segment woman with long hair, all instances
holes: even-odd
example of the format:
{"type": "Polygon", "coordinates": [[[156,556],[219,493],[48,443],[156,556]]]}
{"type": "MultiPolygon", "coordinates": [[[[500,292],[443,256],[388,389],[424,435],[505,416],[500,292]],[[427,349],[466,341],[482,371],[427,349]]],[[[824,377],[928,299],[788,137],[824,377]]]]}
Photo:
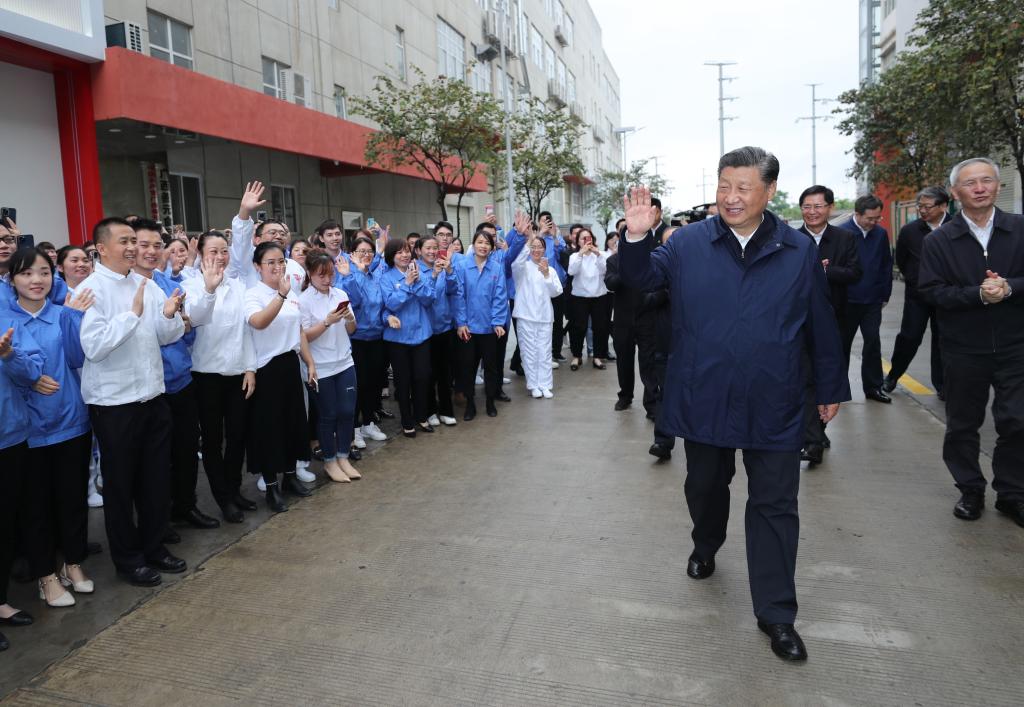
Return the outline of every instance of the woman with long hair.
{"type": "Polygon", "coordinates": [[[61,248],[57,254],[57,271],[65,282],[69,292],[73,295],[76,289],[93,271],[93,260],[81,246],[69,245],[61,248]]]}
{"type": "Polygon", "coordinates": [[[599,250],[592,232],[585,227],[577,232],[577,251],[570,256],[567,273],[573,278],[569,304],[571,326],[570,335],[570,346],[572,354],[571,370],[576,371],[581,364],[584,343],[588,326],[592,327],[594,343],[592,365],[598,369],[605,369],[604,359],[608,358],[608,340],[610,319],[608,291],[604,283],[608,253],[599,250]]]}

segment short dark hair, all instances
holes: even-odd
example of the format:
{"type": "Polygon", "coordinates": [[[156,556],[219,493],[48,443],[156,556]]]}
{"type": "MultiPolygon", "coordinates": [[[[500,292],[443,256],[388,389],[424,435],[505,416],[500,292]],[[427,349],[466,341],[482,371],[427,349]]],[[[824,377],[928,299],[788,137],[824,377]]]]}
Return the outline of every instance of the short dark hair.
{"type": "MultiPolygon", "coordinates": [[[[581,223],[573,223],[569,228],[569,233],[572,233],[574,230],[583,228],[585,226],[581,223]]],[[[620,221],[624,221],[626,219],[620,219],[620,221]]]]}
{"type": "Polygon", "coordinates": [[[9,274],[13,289],[13,277],[23,271],[27,270],[33,266],[37,258],[43,258],[46,263],[52,272],[54,272],[54,264],[48,255],[38,247],[26,246],[20,248],[13,254],[8,262],[9,274]]]}
{"type": "Polygon", "coordinates": [[[201,254],[207,242],[211,239],[218,238],[228,243],[228,239],[224,233],[220,231],[211,229],[206,231],[201,234],[198,240],[197,247],[198,252],[201,254]]]}
{"type": "Polygon", "coordinates": [[[833,190],[822,185],[814,185],[804,190],[801,194],[798,201],[798,206],[803,204],[804,200],[808,197],[814,195],[823,195],[826,204],[830,205],[834,204],[834,194],[833,190]]]}
{"type": "Polygon", "coordinates": [[[340,224],[335,220],[331,219],[327,219],[320,224],[315,230],[315,234],[322,237],[323,233],[328,230],[341,229],[343,230],[340,224]]]}
{"type": "MultiPolygon", "coordinates": [[[[478,238],[483,237],[487,240],[493,252],[496,246],[495,238],[492,234],[485,230],[477,230],[473,237],[472,241],[473,245],[478,238]]],[[[489,226],[491,224],[483,224],[489,226]]]]}
{"type": "Polygon", "coordinates": [[[395,256],[403,250],[410,250],[408,245],[407,240],[397,239],[389,239],[385,247],[383,256],[386,263],[389,267],[393,267],[395,256]]]}
{"type": "Polygon", "coordinates": [[[879,209],[883,208],[883,202],[876,196],[872,194],[867,194],[857,198],[855,202],[854,209],[856,213],[862,215],[868,210],[879,209]]]}
{"type": "Polygon", "coordinates": [[[662,203],[660,199],[660,198],[651,196],[651,205],[657,207],[660,211],[662,208],[662,203]]]}
{"type": "Polygon", "coordinates": [[[553,222],[553,218],[552,215],[550,211],[545,210],[538,213],[537,218],[538,222],[546,216],[552,220],[553,222]]]}
{"type": "Polygon", "coordinates": [[[142,230],[154,231],[158,234],[162,233],[163,225],[153,220],[140,217],[131,222],[131,226],[136,233],[142,230]]]}
{"type": "Polygon", "coordinates": [[[105,218],[98,222],[92,229],[92,241],[96,244],[107,241],[111,234],[111,227],[116,225],[132,227],[132,224],[123,218],[114,216],[105,218]]]}
{"type": "Polygon", "coordinates": [[[762,181],[766,186],[778,181],[779,163],[777,158],[771,153],[759,147],[753,146],[746,146],[728,152],[721,156],[718,166],[717,175],[721,178],[722,171],[727,168],[754,167],[758,169],[762,181]]]}
{"type": "Polygon", "coordinates": [[[253,254],[253,263],[258,265],[262,263],[263,257],[266,252],[271,249],[277,249],[284,255],[283,247],[272,241],[267,242],[263,242],[257,245],[253,254]]]}
{"type": "Polygon", "coordinates": [[[88,255],[85,250],[84,246],[74,245],[73,244],[64,246],[57,251],[57,265],[62,265],[71,252],[75,250],[81,250],[84,254],[88,255]]]}
{"type": "Polygon", "coordinates": [[[434,226],[433,231],[435,235],[440,228],[445,227],[454,235],[455,231],[454,227],[450,222],[442,220],[437,222],[434,226]]]}
{"type": "Polygon", "coordinates": [[[35,245],[37,248],[45,250],[49,249],[56,250],[56,248],[54,244],[48,241],[43,241],[35,245]]]}
{"type": "Polygon", "coordinates": [[[493,230],[497,231],[497,227],[495,225],[488,222],[480,222],[476,227],[474,231],[474,238],[478,234],[486,230],[495,229],[493,230]]]}
{"type": "Polygon", "coordinates": [[[271,218],[266,221],[260,222],[256,227],[254,233],[254,237],[261,238],[265,227],[270,224],[276,224],[283,227],[286,231],[290,231],[289,227],[284,221],[271,218]]]}
{"type": "Polygon", "coordinates": [[[413,238],[418,239],[421,237],[421,234],[417,232],[409,232],[404,240],[408,241],[413,238]]]}
{"type": "Polygon", "coordinates": [[[950,196],[946,190],[940,186],[931,186],[923,189],[918,193],[916,198],[919,202],[921,198],[929,198],[933,199],[936,205],[948,204],[950,200],[950,196]]]}
{"type": "Polygon", "coordinates": [[[605,250],[607,250],[609,244],[613,238],[619,238],[619,233],[615,231],[609,231],[606,235],[604,246],[605,250]]]}
{"type": "Polygon", "coordinates": [[[310,283],[310,275],[326,270],[334,272],[334,262],[331,256],[325,251],[319,248],[315,248],[307,253],[306,260],[306,271],[301,288],[303,291],[307,289],[310,283]]]}
{"type": "Polygon", "coordinates": [[[375,245],[372,239],[368,238],[365,236],[357,235],[353,240],[349,252],[354,252],[361,243],[364,243],[370,246],[371,250],[375,250],[375,245]]]}

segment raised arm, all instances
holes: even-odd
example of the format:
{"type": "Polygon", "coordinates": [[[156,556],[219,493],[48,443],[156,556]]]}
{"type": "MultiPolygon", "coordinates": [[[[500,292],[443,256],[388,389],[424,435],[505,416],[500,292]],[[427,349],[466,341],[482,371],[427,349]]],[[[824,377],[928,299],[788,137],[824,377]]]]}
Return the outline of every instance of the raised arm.
{"type": "Polygon", "coordinates": [[[619,250],[619,269],[621,280],[626,286],[642,290],[649,290],[668,285],[672,277],[675,251],[674,240],[670,240],[666,247],[656,248],[653,253],[646,240],[657,222],[657,209],[651,205],[650,190],[643,186],[632,189],[623,199],[626,222],[625,239],[620,239],[619,250]]]}

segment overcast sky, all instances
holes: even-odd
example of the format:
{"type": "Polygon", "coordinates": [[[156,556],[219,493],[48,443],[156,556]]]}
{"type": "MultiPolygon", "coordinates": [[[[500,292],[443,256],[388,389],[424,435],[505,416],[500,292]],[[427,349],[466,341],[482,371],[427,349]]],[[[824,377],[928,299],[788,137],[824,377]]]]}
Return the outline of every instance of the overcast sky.
{"type": "MultiPolygon", "coordinates": [[[[702,168],[707,169],[711,183],[719,155],[718,91],[717,68],[703,65],[705,61],[737,61],[737,66],[725,67],[726,75],[739,77],[726,85],[726,95],[738,96],[738,100],[726,103],[726,114],[738,116],[725,124],[725,151],[748,144],[762,146],[777,155],[781,165],[779,188],[788,192],[792,201],[811,183],[811,122],[795,120],[810,115],[811,90],[805,83],[820,83],[818,97],[832,98],[858,84],[857,0],[822,3],[805,0],[734,0],[700,3],[689,0],[589,0],[602,27],[604,47],[619,77],[623,126],[644,127],[627,138],[627,161],[659,155],[659,172],[670,180],[673,191],[666,202],[675,211],[702,202],[702,168]]],[[[847,152],[853,141],[836,133],[834,120],[817,122],[817,181],[835,190],[837,197],[855,197],[855,182],[845,175],[852,161],[847,152]]],[[[819,104],[818,113],[829,114],[836,104],[819,104]]],[[[708,200],[713,200],[714,184],[707,185],[708,200]]]]}

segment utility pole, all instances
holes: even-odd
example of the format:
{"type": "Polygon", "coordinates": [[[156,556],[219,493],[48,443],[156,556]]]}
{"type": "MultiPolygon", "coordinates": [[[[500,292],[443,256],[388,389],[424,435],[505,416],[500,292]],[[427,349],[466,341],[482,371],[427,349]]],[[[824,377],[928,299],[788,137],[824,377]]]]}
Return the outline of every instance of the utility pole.
{"type": "Polygon", "coordinates": [[[705,61],[704,65],[718,67],[719,97],[720,151],[720,156],[725,154],[724,125],[727,120],[735,120],[737,116],[725,116],[724,107],[725,102],[736,100],[737,96],[724,96],[724,84],[734,80],[739,77],[727,77],[723,75],[723,70],[724,66],[735,65],[737,62],[729,61],[705,61]]]}
{"type": "Polygon", "coordinates": [[[812,100],[811,104],[812,110],[810,116],[798,118],[797,122],[807,120],[811,122],[812,130],[812,184],[817,184],[816,169],[816,122],[819,120],[828,120],[829,116],[819,116],[816,112],[816,106],[820,103],[829,103],[831,99],[816,97],[816,87],[822,83],[810,83],[805,85],[810,86],[812,93],[812,100]]]}
{"type": "Polygon", "coordinates": [[[511,129],[509,117],[515,114],[515,101],[511,93],[506,66],[506,57],[504,49],[505,30],[507,25],[506,21],[505,7],[509,0],[500,0],[496,3],[499,16],[498,21],[500,67],[504,89],[506,116],[505,125],[505,135],[507,194],[507,205],[506,224],[513,224],[516,208],[513,172],[511,129]]]}
{"type": "Polygon", "coordinates": [[[707,203],[706,192],[706,188],[709,184],[713,184],[713,182],[708,182],[707,179],[708,174],[706,168],[702,168],[702,182],[696,186],[702,187],[702,203],[707,203]]]}

